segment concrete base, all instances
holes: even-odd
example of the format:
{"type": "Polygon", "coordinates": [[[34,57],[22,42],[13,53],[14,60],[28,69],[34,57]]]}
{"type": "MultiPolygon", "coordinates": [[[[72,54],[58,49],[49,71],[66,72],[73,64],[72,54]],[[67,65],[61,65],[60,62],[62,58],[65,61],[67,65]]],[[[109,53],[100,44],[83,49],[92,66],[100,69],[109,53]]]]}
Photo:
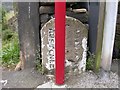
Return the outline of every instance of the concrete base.
{"type": "Polygon", "coordinates": [[[62,85],[58,86],[60,85],[54,85],[56,84],[52,81],[50,81],[46,83],[38,86],[37,88],[67,88],[67,85],[62,85]]]}
{"type": "Polygon", "coordinates": [[[110,80],[110,71],[105,71],[105,70],[101,68],[98,76],[99,76],[99,79],[107,82],[108,81],[110,80]]]}

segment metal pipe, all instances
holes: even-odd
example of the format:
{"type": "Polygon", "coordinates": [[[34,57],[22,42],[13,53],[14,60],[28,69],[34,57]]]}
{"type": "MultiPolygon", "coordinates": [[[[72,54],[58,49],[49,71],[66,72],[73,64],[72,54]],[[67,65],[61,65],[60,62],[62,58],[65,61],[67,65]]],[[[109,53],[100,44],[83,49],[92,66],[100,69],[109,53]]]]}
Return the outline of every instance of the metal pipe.
{"type": "Polygon", "coordinates": [[[118,4],[118,0],[113,1],[115,2],[106,2],[106,13],[105,17],[104,30],[103,44],[102,51],[102,55],[101,68],[106,71],[110,71],[111,66],[112,58],[113,49],[115,36],[116,24],[117,12],[118,4]]]}
{"type": "Polygon", "coordinates": [[[56,84],[60,85],[64,84],[64,75],[65,71],[64,73],[65,65],[65,26],[66,18],[65,20],[66,8],[66,2],[57,2],[56,0],[55,5],[55,57],[56,55],[55,60],[56,58],[55,63],[55,80],[56,84]]]}

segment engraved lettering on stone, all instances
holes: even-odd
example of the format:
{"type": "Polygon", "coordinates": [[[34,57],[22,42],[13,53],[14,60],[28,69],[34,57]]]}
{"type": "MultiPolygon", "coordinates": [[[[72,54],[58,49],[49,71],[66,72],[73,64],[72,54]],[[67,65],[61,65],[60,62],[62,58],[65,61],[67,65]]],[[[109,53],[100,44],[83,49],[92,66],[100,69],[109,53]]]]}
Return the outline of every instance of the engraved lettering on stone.
{"type": "MultiPolygon", "coordinates": [[[[78,20],[71,17],[66,17],[66,37],[65,41],[66,39],[65,50],[66,50],[65,53],[65,66],[67,67],[69,67],[67,66],[72,67],[76,66],[77,70],[78,68],[80,72],[83,71],[85,71],[86,65],[86,59],[87,43],[87,35],[88,31],[85,26],[84,24],[83,24],[78,20]]],[[[42,50],[42,61],[44,66],[49,70],[51,70],[55,68],[55,19],[52,19],[50,20],[42,27],[41,32],[41,36],[42,38],[41,37],[42,44],[41,42],[42,46],[41,48],[42,50]]]]}
{"type": "Polygon", "coordinates": [[[47,50],[48,48],[48,55],[47,53],[48,57],[47,55],[48,62],[47,66],[48,65],[47,67],[50,69],[48,70],[53,69],[55,68],[55,40],[54,35],[55,37],[54,33],[55,35],[54,30],[55,29],[49,29],[48,32],[48,45],[47,50]]]}

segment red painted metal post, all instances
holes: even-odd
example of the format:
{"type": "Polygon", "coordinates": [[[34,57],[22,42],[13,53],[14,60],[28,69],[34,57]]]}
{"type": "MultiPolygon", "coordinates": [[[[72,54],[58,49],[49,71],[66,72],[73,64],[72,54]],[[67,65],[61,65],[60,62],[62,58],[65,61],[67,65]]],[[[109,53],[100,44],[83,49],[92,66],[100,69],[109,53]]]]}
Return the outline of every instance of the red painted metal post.
{"type": "Polygon", "coordinates": [[[66,19],[65,21],[66,11],[66,2],[57,2],[56,0],[55,5],[55,53],[56,51],[55,56],[56,56],[55,69],[56,67],[55,72],[55,80],[57,81],[55,81],[57,85],[61,85],[64,84],[64,74],[65,64],[64,66],[65,62],[65,25],[66,19]]]}

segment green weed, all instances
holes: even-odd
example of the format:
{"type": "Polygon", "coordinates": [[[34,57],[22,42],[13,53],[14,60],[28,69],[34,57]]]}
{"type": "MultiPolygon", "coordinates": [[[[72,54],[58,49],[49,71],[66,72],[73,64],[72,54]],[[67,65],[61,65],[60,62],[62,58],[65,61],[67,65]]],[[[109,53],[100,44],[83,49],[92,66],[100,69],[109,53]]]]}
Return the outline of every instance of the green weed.
{"type": "Polygon", "coordinates": [[[93,70],[94,68],[95,59],[95,55],[90,53],[88,50],[88,58],[86,62],[86,69],[89,70],[93,70]]]}
{"type": "Polygon", "coordinates": [[[3,9],[2,10],[2,49],[0,51],[1,52],[0,57],[2,60],[0,60],[0,61],[3,67],[4,66],[10,68],[12,66],[16,65],[18,63],[19,59],[19,50],[20,52],[19,47],[18,33],[10,29],[8,25],[6,23],[6,18],[5,17],[7,12],[3,9]]]}
{"type": "Polygon", "coordinates": [[[18,63],[19,59],[19,50],[20,52],[19,47],[18,39],[16,38],[13,39],[13,38],[9,41],[5,40],[7,41],[3,41],[2,50],[2,65],[6,67],[11,67],[9,66],[16,65],[18,63]]]}
{"type": "Polygon", "coordinates": [[[42,70],[42,61],[41,57],[40,50],[37,50],[36,53],[36,58],[35,62],[37,71],[41,72],[42,70]]]}

